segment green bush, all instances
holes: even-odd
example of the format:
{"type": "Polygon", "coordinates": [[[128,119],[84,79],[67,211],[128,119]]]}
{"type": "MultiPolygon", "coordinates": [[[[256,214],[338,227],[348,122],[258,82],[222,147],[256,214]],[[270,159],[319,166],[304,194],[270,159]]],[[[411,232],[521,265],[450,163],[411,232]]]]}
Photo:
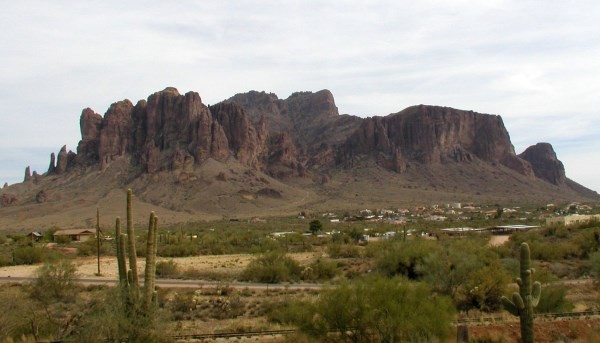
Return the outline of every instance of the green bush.
{"type": "Polygon", "coordinates": [[[198,246],[192,242],[186,241],[185,242],[174,244],[159,245],[157,255],[163,257],[180,257],[193,256],[198,254],[199,250],[198,246]]]}
{"type": "Polygon", "coordinates": [[[600,285],[600,252],[595,252],[590,255],[589,260],[589,270],[591,275],[594,279],[596,283],[596,284],[600,285]]]}
{"type": "Polygon", "coordinates": [[[336,332],[340,340],[346,342],[422,342],[448,339],[452,333],[452,323],[455,311],[448,297],[432,295],[431,289],[425,284],[412,282],[399,278],[390,279],[379,276],[375,276],[353,283],[343,283],[340,287],[323,290],[314,304],[292,305],[280,311],[283,319],[297,326],[308,335],[314,338],[326,339],[330,332],[336,332]]]}
{"type": "Polygon", "coordinates": [[[242,274],[242,278],[246,280],[268,283],[277,283],[287,281],[294,281],[300,279],[302,269],[298,263],[281,251],[272,251],[260,255],[250,262],[242,274]]]}
{"type": "Polygon", "coordinates": [[[14,249],[13,254],[14,264],[17,265],[27,264],[29,265],[43,262],[46,252],[44,248],[37,246],[21,246],[14,249]]]}
{"type": "Polygon", "coordinates": [[[385,275],[390,276],[401,275],[413,279],[419,279],[422,275],[422,271],[418,270],[417,266],[422,264],[424,259],[438,248],[439,243],[430,240],[418,239],[407,241],[388,241],[370,245],[372,249],[376,249],[377,253],[376,258],[376,264],[378,271],[385,275]]]}
{"type": "Polygon", "coordinates": [[[172,278],[180,276],[180,272],[177,263],[172,260],[167,260],[169,261],[160,261],[156,263],[156,276],[162,278],[172,278]]]}
{"type": "Polygon", "coordinates": [[[353,244],[330,243],[327,247],[327,254],[332,258],[353,258],[360,257],[361,253],[359,248],[353,244]]]}
{"type": "Polygon", "coordinates": [[[318,259],[312,263],[303,270],[301,276],[302,280],[309,281],[328,280],[334,277],[337,273],[337,269],[336,264],[332,261],[327,260],[323,259],[318,259]]]}
{"type": "Polygon", "coordinates": [[[78,285],[76,281],[76,276],[77,268],[70,260],[62,259],[56,262],[45,264],[36,271],[36,278],[31,287],[31,296],[36,299],[45,302],[53,300],[66,301],[74,301],[77,293],[78,285]]]}
{"type": "Polygon", "coordinates": [[[567,287],[563,285],[548,285],[542,289],[541,296],[537,307],[534,309],[536,313],[547,313],[568,312],[573,310],[573,304],[569,302],[566,298],[567,291],[567,287]]]}
{"type": "MultiPolygon", "coordinates": [[[[97,256],[97,242],[95,238],[93,238],[77,244],[77,256],[97,256]]],[[[109,243],[101,241],[100,248],[100,255],[106,255],[112,251],[109,243]]]]}

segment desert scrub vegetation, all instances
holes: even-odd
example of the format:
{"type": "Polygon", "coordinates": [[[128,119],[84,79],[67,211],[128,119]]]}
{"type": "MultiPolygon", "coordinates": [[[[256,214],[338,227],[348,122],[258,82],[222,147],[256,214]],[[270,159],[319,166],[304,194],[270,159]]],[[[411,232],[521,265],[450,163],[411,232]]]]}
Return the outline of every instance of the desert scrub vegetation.
{"type": "Polygon", "coordinates": [[[400,277],[390,278],[379,276],[371,276],[352,283],[345,282],[337,287],[325,289],[314,302],[290,302],[287,306],[277,307],[269,315],[271,320],[279,323],[295,325],[312,340],[327,341],[331,339],[330,333],[335,332],[338,339],[344,342],[377,342],[430,341],[447,339],[452,333],[452,322],[455,311],[449,298],[433,293],[427,284],[420,282],[412,282],[400,277]]]}
{"type": "Polygon", "coordinates": [[[287,254],[281,250],[274,250],[257,255],[247,266],[240,276],[242,280],[266,283],[295,282],[300,280],[313,282],[329,280],[336,276],[338,272],[336,263],[325,258],[321,257],[307,265],[303,266],[287,254]]]}

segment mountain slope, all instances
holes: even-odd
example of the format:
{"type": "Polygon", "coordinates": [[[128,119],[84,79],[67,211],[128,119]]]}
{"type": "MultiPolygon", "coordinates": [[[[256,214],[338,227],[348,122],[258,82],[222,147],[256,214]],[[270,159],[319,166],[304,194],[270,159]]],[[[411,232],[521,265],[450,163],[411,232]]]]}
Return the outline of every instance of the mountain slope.
{"type": "Polygon", "coordinates": [[[568,179],[550,143],[539,143],[517,156],[500,116],[436,106],[419,105],[382,117],[363,118],[339,114],[332,94],[328,91],[294,93],[286,99],[279,99],[275,94],[251,91],[211,106],[204,105],[198,93],[190,92],[182,95],[174,88],[167,88],[133,104],[129,99],[113,103],[103,116],[88,108],[83,110],[80,119],[82,138],[75,153],[62,147],[57,155],[52,154],[48,171],[42,174],[26,169],[24,182],[0,189],[0,227],[71,226],[84,225],[98,206],[110,215],[116,215],[109,204],[128,187],[133,188],[141,206],[166,214],[160,217],[167,222],[294,213],[302,209],[354,208],[449,201],[538,202],[581,201],[598,200],[598,194],[568,179]],[[68,219],[60,221],[62,212],[68,219]]]}

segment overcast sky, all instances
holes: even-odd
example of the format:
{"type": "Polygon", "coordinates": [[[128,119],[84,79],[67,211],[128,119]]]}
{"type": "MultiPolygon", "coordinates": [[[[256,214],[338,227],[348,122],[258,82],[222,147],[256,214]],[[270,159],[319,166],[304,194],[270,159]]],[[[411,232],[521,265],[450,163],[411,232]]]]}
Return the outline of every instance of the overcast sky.
{"type": "Polygon", "coordinates": [[[83,108],[90,107],[103,115],[110,103],[127,98],[134,102],[171,85],[181,92],[198,91],[205,104],[212,104],[241,92],[256,90],[276,93],[282,99],[297,91],[332,90],[340,112],[361,116],[386,115],[416,104],[440,105],[502,116],[517,153],[538,142],[551,142],[571,179],[600,192],[600,77],[600,1],[583,1],[473,1],[469,0],[409,1],[118,1],[2,1],[0,21],[0,183],[21,183],[26,165],[41,173],[47,171],[50,153],[65,145],[74,151],[80,138],[79,117],[83,108]]]}

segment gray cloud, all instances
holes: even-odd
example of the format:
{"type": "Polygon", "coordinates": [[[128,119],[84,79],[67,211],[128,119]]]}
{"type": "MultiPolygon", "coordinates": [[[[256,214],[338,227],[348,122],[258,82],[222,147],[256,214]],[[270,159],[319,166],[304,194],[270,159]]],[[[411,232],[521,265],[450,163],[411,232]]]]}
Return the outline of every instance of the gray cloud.
{"type": "Polygon", "coordinates": [[[595,1],[488,1],[475,3],[467,0],[433,1],[413,2],[385,1],[176,1],[81,2],[63,1],[21,1],[4,4],[0,17],[0,52],[0,145],[3,149],[0,164],[16,166],[0,170],[0,181],[20,174],[26,164],[47,164],[46,156],[64,144],[73,150],[79,138],[78,118],[82,109],[88,106],[102,114],[112,102],[126,98],[135,101],[167,86],[175,86],[182,91],[197,90],[206,103],[215,103],[237,93],[253,89],[274,92],[283,98],[298,90],[331,89],[341,112],[359,115],[385,115],[415,104],[433,104],[502,115],[518,152],[539,141],[551,142],[566,165],[570,176],[587,186],[600,190],[600,182],[590,175],[575,176],[582,160],[593,169],[600,167],[596,153],[599,139],[594,131],[598,126],[600,58],[600,4],[595,1]],[[17,166],[21,149],[46,149],[44,161],[36,163],[38,154],[29,155],[17,166]]]}

